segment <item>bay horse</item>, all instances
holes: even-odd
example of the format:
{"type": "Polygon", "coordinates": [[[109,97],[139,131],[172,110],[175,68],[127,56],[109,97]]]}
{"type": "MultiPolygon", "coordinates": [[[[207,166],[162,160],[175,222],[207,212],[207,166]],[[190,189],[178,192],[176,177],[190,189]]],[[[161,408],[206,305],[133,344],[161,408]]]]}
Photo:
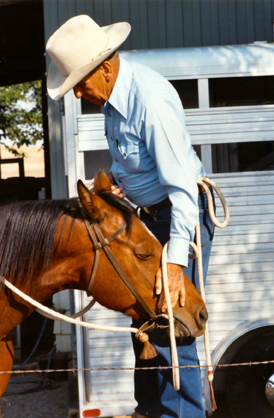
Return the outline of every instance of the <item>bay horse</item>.
{"type": "MultiPolygon", "coordinates": [[[[109,245],[120,265],[136,289],[153,312],[157,312],[157,297],[154,290],[155,276],[161,262],[162,245],[137,216],[135,210],[124,200],[111,193],[111,184],[102,166],[96,173],[93,194],[79,180],[78,184],[79,199],[31,201],[13,203],[0,207],[0,275],[8,280],[15,286],[38,302],[42,303],[49,299],[57,292],[67,289],[87,290],[95,256],[95,247],[92,243],[86,226],[87,221],[93,230],[97,224],[105,238],[117,233],[109,245]],[[122,223],[126,225],[125,229],[121,230],[122,223]]],[[[91,293],[95,300],[107,308],[121,312],[133,318],[147,320],[148,314],[123,282],[103,251],[102,251],[91,293]]],[[[0,371],[12,371],[13,357],[13,349],[8,333],[36,309],[0,283],[0,371]]],[[[186,301],[184,308],[177,306],[173,309],[176,326],[176,337],[196,337],[203,334],[207,318],[206,307],[198,291],[185,275],[186,301]]],[[[0,374],[0,397],[3,394],[10,378],[10,374],[0,374]]]]}

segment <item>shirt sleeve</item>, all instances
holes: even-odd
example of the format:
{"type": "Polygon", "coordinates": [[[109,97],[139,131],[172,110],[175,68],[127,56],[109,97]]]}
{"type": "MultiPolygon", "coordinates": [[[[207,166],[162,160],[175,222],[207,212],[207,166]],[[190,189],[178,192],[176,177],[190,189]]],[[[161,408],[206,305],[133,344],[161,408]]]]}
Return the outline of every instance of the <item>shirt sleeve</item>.
{"type": "Polygon", "coordinates": [[[188,261],[189,242],[193,241],[195,227],[198,217],[198,190],[194,170],[191,164],[189,153],[190,142],[189,135],[186,129],[184,119],[184,112],[174,108],[173,104],[165,101],[158,101],[151,104],[147,107],[144,126],[145,133],[144,137],[147,145],[148,152],[154,160],[156,164],[160,183],[167,188],[167,192],[172,204],[170,239],[168,248],[167,261],[187,267],[188,261]]]}

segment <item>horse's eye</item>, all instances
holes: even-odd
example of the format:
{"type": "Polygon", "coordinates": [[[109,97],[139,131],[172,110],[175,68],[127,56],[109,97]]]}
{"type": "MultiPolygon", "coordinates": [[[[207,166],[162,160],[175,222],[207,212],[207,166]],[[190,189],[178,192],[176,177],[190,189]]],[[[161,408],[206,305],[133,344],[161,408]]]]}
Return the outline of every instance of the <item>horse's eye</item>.
{"type": "Polygon", "coordinates": [[[147,260],[151,258],[152,256],[153,258],[153,254],[142,254],[138,253],[140,254],[136,254],[137,257],[142,260],[147,260]]]}

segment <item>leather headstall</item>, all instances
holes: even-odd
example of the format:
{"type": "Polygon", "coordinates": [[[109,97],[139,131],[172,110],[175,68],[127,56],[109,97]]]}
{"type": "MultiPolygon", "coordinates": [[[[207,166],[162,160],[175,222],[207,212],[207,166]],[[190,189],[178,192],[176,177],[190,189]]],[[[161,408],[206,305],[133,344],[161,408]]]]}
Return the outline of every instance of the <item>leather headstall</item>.
{"type": "Polygon", "coordinates": [[[87,291],[87,295],[90,296],[91,294],[92,287],[94,283],[99,263],[99,259],[102,248],[103,249],[109,260],[124,283],[151,318],[155,321],[157,317],[156,313],[153,311],[151,309],[136,289],[120,265],[118,261],[107,244],[111,243],[126,227],[126,221],[123,222],[121,226],[114,233],[105,239],[103,235],[98,223],[94,222],[92,224],[95,234],[92,229],[89,221],[83,208],[81,206],[81,211],[82,217],[86,227],[87,231],[92,242],[95,250],[95,256],[91,274],[87,291]]]}

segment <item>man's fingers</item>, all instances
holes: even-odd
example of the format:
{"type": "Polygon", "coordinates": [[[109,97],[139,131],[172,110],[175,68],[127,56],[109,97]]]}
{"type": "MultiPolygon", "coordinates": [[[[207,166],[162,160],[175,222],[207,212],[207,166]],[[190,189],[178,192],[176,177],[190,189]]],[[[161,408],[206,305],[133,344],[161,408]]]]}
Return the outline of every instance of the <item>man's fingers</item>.
{"type": "Polygon", "coordinates": [[[162,312],[165,312],[167,309],[164,293],[162,292],[159,298],[159,300],[157,304],[158,309],[162,312]]]}
{"type": "MultiPolygon", "coordinates": [[[[179,300],[179,304],[182,308],[185,304],[186,295],[185,291],[185,287],[183,286],[179,291],[175,290],[174,291],[170,291],[170,295],[171,305],[173,309],[178,303],[178,299],[179,300]]],[[[165,298],[164,292],[162,292],[158,302],[158,307],[162,310],[160,311],[165,312],[167,309],[167,304],[165,298]]]]}
{"type": "Polygon", "coordinates": [[[112,193],[115,194],[119,194],[120,192],[120,187],[116,185],[112,185],[111,188],[112,193]]]}
{"type": "MultiPolygon", "coordinates": [[[[172,308],[175,307],[178,302],[178,291],[173,291],[175,292],[170,292],[170,296],[171,304],[172,308]]],[[[165,312],[167,309],[167,304],[165,299],[165,295],[163,293],[162,300],[163,298],[163,302],[161,306],[158,307],[160,307],[162,312],[165,312]]],[[[159,301],[159,306],[160,304],[160,299],[159,301]]]]}
{"type": "Polygon", "coordinates": [[[155,293],[156,295],[160,295],[162,291],[162,278],[161,269],[159,269],[156,275],[155,289],[155,293]]]}
{"type": "Polygon", "coordinates": [[[182,308],[185,304],[186,296],[185,286],[184,286],[180,289],[179,294],[179,303],[182,308]]]}
{"type": "MultiPolygon", "coordinates": [[[[182,308],[185,304],[186,295],[184,281],[183,270],[181,266],[175,265],[168,263],[167,265],[168,275],[168,279],[169,291],[172,308],[179,304],[182,308]]],[[[161,312],[165,312],[167,309],[167,304],[165,299],[165,295],[163,290],[162,277],[162,272],[160,268],[156,275],[155,287],[155,291],[156,295],[160,295],[157,305],[161,312]]]]}
{"type": "Polygon", "coordinates": [[[123,193],[122,192],[124,188],[122,187],[120,187],[116,185],[112,185],[111,187],[111,191],[113,195],[114,194],[120,197],[120,198],[124,198],[126,195],[127,194],[123,193]]]}

